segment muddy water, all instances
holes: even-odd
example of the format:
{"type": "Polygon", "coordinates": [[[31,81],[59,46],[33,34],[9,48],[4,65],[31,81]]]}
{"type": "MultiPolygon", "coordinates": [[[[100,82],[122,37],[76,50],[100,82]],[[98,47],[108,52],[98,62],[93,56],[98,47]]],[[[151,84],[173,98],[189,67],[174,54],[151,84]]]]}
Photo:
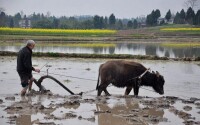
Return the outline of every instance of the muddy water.
{"type": "MultiPolygon", "coordinates": [[[[144,65],[145,67],[150,68],[155,71],[159,71],[165,78],[165,93],[163,97],[154,92],[153,93],[151,88],[141,88],[139,94],[142,98],[136,98],[131,96],[125,97],[122,96],[125,90],[124,88],[109,87],[108,90],[112,96],[108,97],[103,96],[98,98],[96,96],[96,91],[91,91],[95,89],[99,65],[108,60],[96,59],[89,59],[45,58],[33,58],[33,65],[36,67],[42,68],[40,74],[34,74],[35,78],[37,79],[46,74],[48,68],[48,74],[56,78],[75,93],[86,92],[81,96],[72,96],[55,82],[49,79],[45,79],[42,84],[54,94],[45,95],[37,94],[33,96],[26,96],[23,98],[18,95],[21,89],[20,82],[17,72],[15,71],[16,63],[16,57],[0,57],[0,103],[0,124],[40,124],[71,124],[76,125],[80,124],[87,125],[109,125],[114,124],[118,125],[123,124],[161,124],[165,125],[176,124],[184,124],[190,120],[199,125],[200,117],[199,113],[200,111],[199,99],[200,81],[199,77],[200,73],[200,62],[183,62],[161,61],[154,61],[136,60],[144,65]],[[187,113],[191,115],[189,118],[184,118],[182,114],[187,115],[183,113],[187,113]],[[192,102],[191,100],[196,100],[192,102]]],[[[37,87],[33,85],[33,90],[38,91],[37,87]]]]}

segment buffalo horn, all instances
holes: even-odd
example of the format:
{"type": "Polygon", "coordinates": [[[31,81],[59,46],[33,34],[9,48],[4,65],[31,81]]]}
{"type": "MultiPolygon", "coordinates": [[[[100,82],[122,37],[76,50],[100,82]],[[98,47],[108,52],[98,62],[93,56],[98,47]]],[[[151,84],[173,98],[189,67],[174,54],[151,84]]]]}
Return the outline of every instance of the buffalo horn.
{"type": "Polygon", "coordinates": [[[156,74],[159,78],[160,75],[158,71],[156,71],[156,74]]]}

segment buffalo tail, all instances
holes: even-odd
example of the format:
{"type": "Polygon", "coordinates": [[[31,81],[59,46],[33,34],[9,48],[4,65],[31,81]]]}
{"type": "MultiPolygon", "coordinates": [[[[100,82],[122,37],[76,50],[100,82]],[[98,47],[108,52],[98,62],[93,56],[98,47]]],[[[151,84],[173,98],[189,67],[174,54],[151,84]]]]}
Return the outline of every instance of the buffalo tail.
{"type": "Polygon", "coordinates": [[[98,90],[99,84],[100,71],[99,69],[99,71],[97,83],[96,90],[98,90]]]}

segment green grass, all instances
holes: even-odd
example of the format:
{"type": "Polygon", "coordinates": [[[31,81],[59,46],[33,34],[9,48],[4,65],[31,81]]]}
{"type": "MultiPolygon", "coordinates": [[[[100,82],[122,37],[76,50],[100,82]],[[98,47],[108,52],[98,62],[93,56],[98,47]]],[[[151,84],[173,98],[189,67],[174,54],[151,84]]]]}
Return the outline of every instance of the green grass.
{"type": "Polygon", "coordinates": [[[156,33],[156,36],[162,35],[166,35],[170,36],[171,34],[171,36],[176,35],[180,35],[184,36],[191,35],[200,35],[200,30],[173,30],[175,31],[169,30],[161,30],[167,28],[171,28],[176,29],[176,28],[178,29],[183,28],[187,29],[188,28],[198,28],[200,27],[191,26],[193,25],[183,24],[168,24],[166,25],[158,26],[145,28],[145,30],[151,33],[156,33]]]}
{"type": "Polygon", "coordinates": [[[159,30],[163,28],[193,28],[194,26],[186,24],[168,24],[166,25],[159,26],[151,27],[147,28],[150,30],[159,30]]]}
{"type": "Polygon", "coordinates": [[[158,31],[159,33],[160,29],[167,28],[194,28],[194,26],[186,24],[167,24],[165,25],[160,26],[150,27],[146,28],[146,30],[153,31],[158,31]]]}

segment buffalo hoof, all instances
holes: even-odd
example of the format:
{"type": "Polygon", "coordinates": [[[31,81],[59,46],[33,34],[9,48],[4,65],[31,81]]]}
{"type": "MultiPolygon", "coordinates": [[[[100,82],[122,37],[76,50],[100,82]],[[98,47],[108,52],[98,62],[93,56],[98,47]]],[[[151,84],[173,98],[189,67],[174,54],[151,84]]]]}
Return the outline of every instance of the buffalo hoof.
{"type": "Polygon", "coordinates": [[[106,96],[111,96],[111,94],[106,94],[106,96]]]}

